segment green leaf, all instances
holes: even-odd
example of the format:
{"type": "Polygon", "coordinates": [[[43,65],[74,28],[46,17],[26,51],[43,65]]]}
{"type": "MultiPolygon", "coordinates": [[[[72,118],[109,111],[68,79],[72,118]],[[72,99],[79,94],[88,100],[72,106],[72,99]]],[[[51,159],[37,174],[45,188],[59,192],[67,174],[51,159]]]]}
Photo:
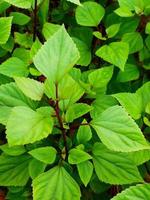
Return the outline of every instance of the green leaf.
{"type": "Polygon", "coordinates": [[[0,0],[0,14],[4,12],[6,9],[10,7],[10,4],[4,1],[5,0],[0,0]]]}
{"type": "Polygon", "coordinates": [[[120,106],[113,106],[104,111],[99,117],[94,119],[91,123],[91,124],[96,131],[99,137],[104,144],[110,149],[115,151],[128,152],[136,151],[145,149],[149,149],[150,147],[144,137],[139,127],[123,108],[120,106]]]}
{"type": "Polygon", "coordinates": [[[141,35],[139,35],[141,34],[137,32],[133,32],[131,33],[127,33],[123,35],[122,40],[124,42],[128,43],[129,45],[129,53],[132,54],[139,51],[143,48],[143,39],[141,35]]]}
{"type": "Polygon", "coordinates": [[[66,122],[72,122],[73,120],[78,118],[84,115],[92,110],[92,107],[87,104],[81,103],[77,103],[72,105],[67,109],[67,111],[65,116],[66,122]]]}
{"type": "Polygon", "coordinates": [[[27,64],[26,64],[20,59],[16,57],[12,57],[8,59],[0,65],[0,73],[7,76],[11,77],[18,76],[26,76],[24,77],[28,76],[29,71],[27,67],[27,64]]]}
{"type": "Polygon", "coordinates": [[[136,120],[140,118],[142,113],[142,100],[141,96],[137,95],[139,94],[133,93],[127,93],[123,92],[125,93],[121,93],[115,94],[113,95],[126,110],[131,116],[132,117],[136,120]]]}
{"type": "Polygon", "coordinates": [[[71,164],[77,164],[81,163],[90,159],[92,159],[92,158],[89,154],[84,151],[80,149],[74,148],[75,149],[71,149],[69,152],[68,162],[71,164]]]}
{"type": "Polygon", "coordinates": [[[30,58],[33,59],[33,58],[41,47],[42,45],[38,38],[37,37],[31,48],[30,53],[30,58]]]}
{"type": "Polygon", "coordinates": [[[27,33],[23,33],[15,32],[14,35],[15,43],[16,43],[23,47],[27,48],[31,48],[33,43],[33,38],[32,40],[33,36],[31,34],[27,33]]]}
{"type": "Polygon", "coordinates": [[[36,103],[27,97],[20,91],[15,83],[10,83],[2,85],[0,87],[0,105],[6,106],[11,108],[15,106],[28,106],[34,109],[36,108],[37,104],[38,103],[36,103]]]}
{"type": "Polygon", "coordinates": [[[149,93],[150,89],[150,80],[148,83],[147,81],[144,85],[143,83],[143,86],[136,91],[137,94],[141,96],[142,100],[142,109],[144,112],[147,105],[150,101],[150,91],[149,93]]]}
{"type": "Polygon", "coordinates": [[[47,40],[59,30],[61,26],[57,24],[54,24],[46,22],[43,27],[42,32],[42,33],[44,36],[46,40],[47,40]]]}
{"type": "Polygon", "coordinates": [[[119,8],[115,10],[115,13],[121,17],[130,17],[134,16],[134,12],[133,14],[132,12],[128,7],[124,6],[120,7],[119,8]]]}
{"type": "Polygon", "coordinates": [[[110,26],[106,29],[106,31],[108,38],[112,38],[113,37],[118,33],[120,28],[120,24],[114,24],[110,26]]]}
{"type": "Polygon", "coordinates": [[[125,6],[129,8],[130,10],[134,10],[134,0],[133,1],[129,0],[118,0],[119,4],[121,7],[125,6]]]}
{"type": "Polygon", "coordinates": [[[106,95],[101,95],[97,96],[97,97],[95,101],[94,100],[92,104],[93,110],[91,110],[90,114],[92,118],[96,118],[100,116],[100,114],[108,108],[117,104],[117,101],[112,96],[106,95]]]}
{"type": "Polygon", "coordinates": [[[10,114],[11,112],[11,107],[5,106],[0,106],[0,114],[1,112],[0,117],[0,123],[4,125],[6,125],[10,114]]]}
{"type": "Polygon", "coordinates": [[[120,82],[126,82],[136,80],[139,78],[140,74],[140,72],[137,66],[138,65],[130,64],[126,64],[124,70],[125,71],[122,71],[120,70],[117,76],[117,81],[120,82]]]}
{"type": "Polygon", "coordinates": [[[27,96],[34,100],[39,100],[37,101],[41,100],[42,97],[44,93],[44,84],[39,82],[40,81],[37,81],[33,79],[21,77],[15,77],[15,81],[19,89],[27,96]]]}
{"type": "Polygon", "coordinates": [[[150,23],[149,21],[146,25],[145,32],[146,34],[150,34],[150,23]]]}
{"type": "Polygon", "coordinates": [[[80,189],[78,185],[75,181],[68,173],[63,167],[56,166],[50,170],[40,175],[36,178],[33,181],[33,196],[34,200],[44,199],[45,200],[51,200],[55,198],[55,199],[60,200],[65,200],[69,199],[76,200],[80,200],[81,192],[80,194],[80,189]]]}
{"type": "Polygon", "coordinates": [[[1,26],[0,33],[0,44],[5,44],[7,41],[10,35],[11,30],[12,18],[13,17],[0,17],[0,28],[1,26]]]}
{"type": "MultiPolygon", "coordinates": [[[[92,133],[91,129],[89,125],[85,125],[81,125],[78,130],[77,135],[77,140],[79,144],[86,144],[92,137],[92,133]]],[[[83,120],[83,123],[84,124],[84,123],[87,124],[87,121],[85,120],[83,120]]]]}
{"type": "Polygon", "coordinates": [[[1,45],[2,48],[7,51],[11,53],[14,47],[14,38],[11,36],[10,36],[6,43],[1,45]]]}
{"type": "Polygon", "coordinates": [[[128,58],[129,51],[129,47],[127,43],[123,42],[112,42],[111,44],[102,46],[101,48],[97,50],[96,55],[100,57],[104,60],[118,67],[123,71],[127,60],[128,58]]]}
{"type": "Polygon", "coordinates": [[[67,0],[67,1],[75,4],[81,6],[81,4],[79,0],[67,0]]]}
{"type": "Polygon", "coordinates": [[[108,82],[111,80],[113,73],[113,66],[109,66],[111,67],[105,67],[98,69],[95,70],[89,74],[88,79],[91,86],[91,87],[98,88],[102,88],[106,86],[107,86],[108,82]]]}
{"type": "Polygon", "coordinates": [[[103,144],[99,143],[95,143],[94,147],[93,148],[93,159],[94,165],[96,172],[97,175],[100,180],[106,183],[113,184],[129,184],[139,182],[143,182],[143,180],[139,173],[138,169],[134,163],[130,160],[126,154],[118,152],[114,152],[107,149],[103,144]]]}
{"type": "Polygon", "coordinates": [[[0,185],[3,186],[22,186],[26,185],[27,182],[29,178],[28,167],[29,162],[30,160],[30,156],[24,155],[19,156],[15,156],[11,157],[12,156],[1,155],[0,158],[1,162],[0,163],[0,185]]]}
{"type": "Polygon", "coordinates": [[[39,147],[41,148],[37,148],[30,151],[28,153],[34,157],[36,159],[47,164],[51,164],[55,161],[56,157],[57,150],[56,152],[55,148],[51,147],[39,147]]]}
{"type": "Polygon", "coordinates": [[[136,164],[134,165],[141,165],[146,162],[150,160],[150,150],[143,150],[139,151],[133,152],[128,153],[128,157],[136,164]]]}
{"type": "Polygon", "coordinates": [[[7,139],[10,146],[21,145],[32,143],[33,143],[47,137],[51,132],[53,127],[53,122],[50,116],[50,112],[42,113],[40,110],[34,111],[28,107],[20,106],[13,108],[11,113],[6,127],[7,129],[6,133],[7,135],[7,139]]]}
{"type": "Polygon", "coordinates": [[[55,83],[59,82],[63,77],[66,73],[68,73],[78,60],[79,58],[79,54],[78,50],[76,46],[68,34],[63,26],[53,35],[53,36],[49,38],[45,44],[43,45],[34,58],[34,63],[37,69],[44,75],[55,83]]]}
{"type": "Polygon", "coordinates": [[[80,178],[85,186],[86,187],[90,180],[92,176],[93,172],[93,165],[90,161],[87,161],[83,162],[77,165],[77,167],[80,178]]]}
{"type": "Polygon", "coordinates": [[[42,173],[43,173],[46,167],[46,164],[42,162],[40,162],[40,161],[36,159],[32,159],[30,162],[28,168],[29,166],[29,174],[32,179],[34,179],[42,173]]]}
{"type": "Polygon", "coordinates": [[[11,12],[10,15],[11,16],[13,17],[12,23],[14,24],[21,25],[22,25],[22,26],[27,24],[31,19],[30,17],[20,12],[11,12]]]}
{"type": "Polygon", "coordinates": [[[105,12],[104,8],[99,4],[95,2],[88,1],[88,2],[83,3],[82,6],[78,6],[76,10],[76,15],[75,13],[76,19],[78,24],[84,26],[93,26],[97,27],[100,22],[104,16],[105,12]]]}
{"type": "Polygon", "coordinates": [[[24,0],[26,1],[18,0],[4,0],[7,2],[17,7],[21,8],[25,8],[26,9],[31,8],[32,2],[34,0],[24,0]]]}
{"type": "Polygon", "coordinates": [[[148,184],[138,184],[140,185],[132,186],[130,187],[119,194],[111,199],[112,200],[130,200],[134,198],[135,199],[149,200],[148,199],[148,198],[150,195],[150,185],[148,184]]]}
{"type": "Polygon", "coordinates": [[[25,147],[23,146],[19,146],[9,147],[8,144],[3,144],[5,145],[0,145],[0,149],[6,154],[12,156],[18,156],[25,153],[26,151],[25,147]]]}
{"type": "Polygon", "coordinates": [[[88,66],[90,64],[92,56],[91,55],[91,50],[85,42],[80,40],[77,38],[73,38],[74,41],[78,49],[80,54],[80,58],[77,63],[77,65],[86,66],[88,66]]]}

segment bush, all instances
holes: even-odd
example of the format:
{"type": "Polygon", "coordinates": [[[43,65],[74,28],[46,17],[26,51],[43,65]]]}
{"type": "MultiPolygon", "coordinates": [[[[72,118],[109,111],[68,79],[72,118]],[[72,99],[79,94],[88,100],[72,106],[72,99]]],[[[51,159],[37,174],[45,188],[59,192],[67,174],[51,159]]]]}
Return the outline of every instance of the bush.
{"type": "Polygon", "coordinates": [[[99,0],[95,1],[77,0],[25,0],[0,0],[0,114],[1,131],[0,138],[0,187],[0,198],[12,200],[26,200],[30,199],[39,200],[120,200],[148,200],[150,196],[150,147],[149,143],[150,119],[150,83],[149,79],[150,61],[150,0],[99,0]]]}

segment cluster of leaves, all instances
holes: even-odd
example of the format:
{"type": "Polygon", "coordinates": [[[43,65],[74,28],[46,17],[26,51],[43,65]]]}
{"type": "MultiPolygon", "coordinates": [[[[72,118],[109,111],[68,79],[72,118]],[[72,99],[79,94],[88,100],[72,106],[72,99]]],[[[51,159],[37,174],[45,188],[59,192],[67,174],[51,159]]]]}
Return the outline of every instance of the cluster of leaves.
{"type": "Polygon", "coordinates": [[[128,200],[135,199],[148,200],[150,196],[150,146],[149,141],[150,137],[150,83],[149,79],[150,61],[150,0],[58,0],[0,0],[0,124],[0,183],[2,194],[7,200],[26,200],[30,199],[39,200],[99,200],[128,200]]]}

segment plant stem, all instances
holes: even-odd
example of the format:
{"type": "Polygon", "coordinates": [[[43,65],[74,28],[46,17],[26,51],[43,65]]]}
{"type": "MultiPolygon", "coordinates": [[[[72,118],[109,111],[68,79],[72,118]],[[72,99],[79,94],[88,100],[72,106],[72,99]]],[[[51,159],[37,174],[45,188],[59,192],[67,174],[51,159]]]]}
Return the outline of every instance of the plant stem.
{"type": "Polygon", "coordinates": [[[58,88],[58,84],[55,84],[56,88],[56,105],[55,109],[56,115],[57,118],[59,123],[60,129],[62,132],[62,134],[64,142],[65,149],[66,155],[66,157],[68,157],[68,153],[67,140],[66,131],[63,125],[63,121],[61,115],[60,114],[59,103],[58,88]]]}
{"type": "Polygon", "coordinates": [[[37,0],[34,0],[34,9],[33,13],[34,11],[34,16],[33,29],[33,41],[37,40],[36,39],[37,33],[37,0]]]}

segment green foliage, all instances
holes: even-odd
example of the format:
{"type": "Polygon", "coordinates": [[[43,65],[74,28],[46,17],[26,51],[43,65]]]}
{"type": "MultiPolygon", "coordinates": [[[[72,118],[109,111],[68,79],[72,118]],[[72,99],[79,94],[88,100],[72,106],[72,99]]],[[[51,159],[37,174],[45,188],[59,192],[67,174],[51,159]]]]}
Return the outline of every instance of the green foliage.
{"type": "Polygon", "coordinates": [[[90,200],[148,200],[150,195],[150,114],[150,0],[38,0],[0,0],[0,194],[9,200],[90,200]]]}

